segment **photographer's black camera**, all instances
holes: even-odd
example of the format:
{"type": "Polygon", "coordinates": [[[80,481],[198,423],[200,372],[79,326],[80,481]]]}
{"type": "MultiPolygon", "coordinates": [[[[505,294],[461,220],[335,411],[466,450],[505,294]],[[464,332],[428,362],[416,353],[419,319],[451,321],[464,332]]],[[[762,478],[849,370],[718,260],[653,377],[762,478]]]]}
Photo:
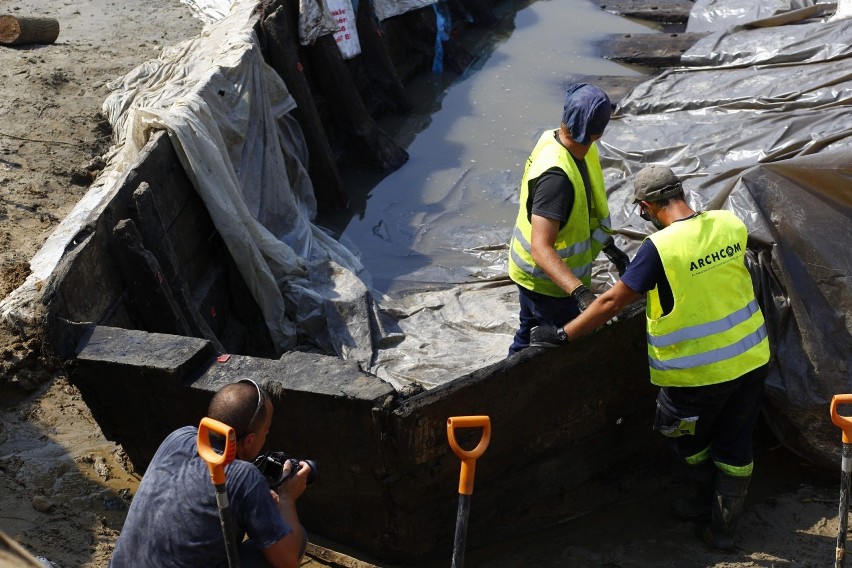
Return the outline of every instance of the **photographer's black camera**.
{"type": "Polygon", "coordinates": [[[317,476],[317,468],[316,464],[313,460],[296,458],[281,451],[269,451],[260,455],[254,460],[254,464],[260,471],[266,479],[269,485],[270,489],[275,489],[288,479],[294,475],[299,468],[299,462],[304,460],[310,469],[307,479],[307,484],[311,484],[317,476]],[[291,465],[290,471],[286,475],[282,468],[288,460],[291,465]]]}

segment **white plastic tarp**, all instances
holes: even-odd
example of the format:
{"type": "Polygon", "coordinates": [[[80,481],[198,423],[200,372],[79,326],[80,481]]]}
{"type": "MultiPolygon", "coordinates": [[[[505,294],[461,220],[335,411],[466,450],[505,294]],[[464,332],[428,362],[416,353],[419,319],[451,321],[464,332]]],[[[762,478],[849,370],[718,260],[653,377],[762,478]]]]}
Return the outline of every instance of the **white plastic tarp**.
{"type": "MultiPolygon", "coordinates": [[[[295,347],[298,335],[311,338],[315,344],[342,356],[359,348],[353,338],[363,341],[364,321],[349,322],[353,333],[334,333],[327,322],[333,318],[341,295],[329,281],[329,274],[360,271],[360,262],[344,247],[313,224],[317,204],[305,166],[307,155],[299,125],[288,113],[296,106],[280,78],[264,61],[253,30],[255,2],[237,2],[227,18],[206,27],[202,35],[166,50],[158,60],[146,62],[111,87],[115,90],[104,103],[104,109],[123,145],[115,163],[130,164],[155,129],[166,129],[187,172],[262,311],[276,347],[281,351],[295,347]]],[[[347,302],[357,293],[356,278],[347,280],[347,302]]],[[[367,305],[366,289],[361,286],[361,302],[367,305]]],[[[367,320],[367,309],[358,312],[367,320]]]]}

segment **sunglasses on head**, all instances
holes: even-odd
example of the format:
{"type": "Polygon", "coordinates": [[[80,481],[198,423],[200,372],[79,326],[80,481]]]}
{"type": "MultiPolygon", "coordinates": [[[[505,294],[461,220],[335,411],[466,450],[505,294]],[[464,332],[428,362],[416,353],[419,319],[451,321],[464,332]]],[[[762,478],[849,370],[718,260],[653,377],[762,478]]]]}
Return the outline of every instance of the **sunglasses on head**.
{"type": "MultiPolygon", "coordinates": [[[[254,386],[257,392],[257,402],[255,410],[249,423],[249,425],[253,424],[261,410],[265,405],[266,401],[266,397],[264,392],[254,380],[250,379],[242,379],[237,382],[242,383],[250,384],[254,386]]],[[[237,438],[239,439],[244,437],[250,432],[246,432],[237,438]]]]}

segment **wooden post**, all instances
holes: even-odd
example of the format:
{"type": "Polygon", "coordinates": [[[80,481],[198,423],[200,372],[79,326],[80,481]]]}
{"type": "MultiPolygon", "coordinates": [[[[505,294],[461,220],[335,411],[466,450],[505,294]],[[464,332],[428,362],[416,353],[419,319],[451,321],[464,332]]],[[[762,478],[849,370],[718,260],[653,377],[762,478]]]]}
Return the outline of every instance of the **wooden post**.
{"type": "Polygon", "coordinates": [[[349,62],[351,66],[357,63],[362,63],[367,76],[375,87],[373,91],[387,103],[391,109],[401,113],[408,113],[412,107],[388,49],[387,43],[377,22],[372,2],[363,0],[359,4],[356,22],[361,48],[361,54],[349,62]]]}
{"type": "Polygon", "coordinates": [[[264,43],[265,60],[283,80],[297,104],[292,114],[300,124],[307,145],[309,156],[308,170],[313,186],[318,208],[329,210],[347,207],[348,200],[345,194],[336,161],[331,149],[325,129],[319,116],[309,83],[303,71],[303,65],[299,58],[298,37],[298,3],[273,2],[265,7],[266,15],[260,27],[260,35],[264,43]]]}
{"type": "Polygon", "coordinates": [[[408,160],[408,153],[379,127],[368,111],[348,71],[347,67],[333,36],[329,34],[318,38],[308,50],[314,71],[313,76],[328,104],[334,123],[347,150],[355,159],[385,172],[395,171],[408,160]]]}
{"type": "Polygon", "coordinates": [[[52,44],[57,38],[59,34],[59,23],[56,19],[43,17],[21,17],[3,14],[0,18],[0,43],[5,44],[52,44]]]}
{"type": "Polygon", "coordinates": [[[187,336],[192,336],[192,332],[164,278],[163,273],[158,261],[150,251],[144,248],[141,235],[133,222],[127,218],[116,223],[112,233],[114,245],[112,252],[118,262],[126,285],[129,291],[129,302],[135,310],[136,322],[145,330],[154,333],[163,333],[187,336]]]}

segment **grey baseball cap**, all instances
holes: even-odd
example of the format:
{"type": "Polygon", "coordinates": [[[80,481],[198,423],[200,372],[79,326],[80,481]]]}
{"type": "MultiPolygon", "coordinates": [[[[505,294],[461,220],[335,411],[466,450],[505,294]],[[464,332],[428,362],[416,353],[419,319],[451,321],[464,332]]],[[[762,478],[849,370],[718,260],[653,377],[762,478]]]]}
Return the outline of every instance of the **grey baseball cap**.
{"type": "Polygon", "coordinates": [[[644,200],[650,202],[664,199],[679,194],[682,190],[681,180],[676,176],[670,168],[660,165],[652,165],[644,168],[637,173],[634,178],[634,204],[644,200]]]}

